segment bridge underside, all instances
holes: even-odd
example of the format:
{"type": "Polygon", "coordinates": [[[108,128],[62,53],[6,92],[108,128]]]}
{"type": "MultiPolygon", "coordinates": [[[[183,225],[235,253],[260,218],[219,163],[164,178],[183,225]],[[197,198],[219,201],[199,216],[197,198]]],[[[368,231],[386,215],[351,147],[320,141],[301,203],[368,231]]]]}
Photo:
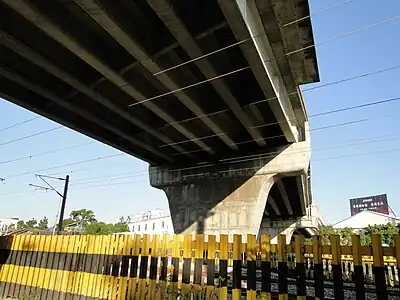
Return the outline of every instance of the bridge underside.
{"type": "Polygon", "coordinates": [[[278,26],[310,14],[307,1],[293,0],[276,2],[270,1],[193,0],[189,1],[161,0],[114,1],[94,0],[52,1],[0,0],[0,97],[19,105],[155,165],[181,165],[271,151],[270,149],[300,140],[307,117],[297,85],[318,81],[315,52],[313,47],[288,55],[284,54],[313,44],[312,28],[309,19],[284,27],[278,26]],[[228,46],[241,41],[238,45],[165,72],[159,72],[228,46]],[[222,74],[230,74],[213,80],[209,80],[222,74]],[[249,105],[267,98],[272,100],[249,105]]]}

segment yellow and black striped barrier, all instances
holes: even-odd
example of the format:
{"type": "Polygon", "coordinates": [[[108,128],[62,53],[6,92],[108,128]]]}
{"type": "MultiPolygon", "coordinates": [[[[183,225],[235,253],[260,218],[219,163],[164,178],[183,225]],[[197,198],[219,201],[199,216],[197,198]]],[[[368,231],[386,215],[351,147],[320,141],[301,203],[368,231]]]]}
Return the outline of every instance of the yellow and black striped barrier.
{"type": "Polygon", "coordinates": [[[0,298],[16,298],[36,296],[40,299],[68,299],[82,296],[92,299],[143,299],[154,300],[183,298],[186,293],[197,299],[202,292],[205,299],[229,299],[238,300],[245,296],[249,299],[271,299],[277,296],[281,300],[290,298],[288,284],[296,284],[297,300],[306,299],[306,285],[310,277],[315,287],[315,297],[321,299],[325,297],[325,280],[332,280],[335,298],[343,298],[346,286],[342,283],[345,277],[353,283],[357,299],[365,298],[366,289],[365,282],[375,284],[375,291],[380,299],[387,299],[394,287],[399,288],[400,246],[400,236],[395,236],[395,247],[382,247],[380,236],[373,235],[371,247],[361,247],[359,235],[352,238],[352,246],[341,246],[339,236],[331,236],[331,246],[322,246],[319,236],[314,237],[311,246],[305,246],[301,237],[296,237],[295,243],[285,246],[285,236],[279,236],[277,245],[271,245],[269,236],[261,235],[258,241],[254,235],[246,235],[245,243],[241,235],[205,236],[200,234],[195,236],[189,235],[170,235],[152,236],[148,235],[70,236],[66,235],[58,236],[23,235],[0,237],[0,298]],[[271,285],[275,282],[278,286],[279,293],[271,293],[271,285]]]}

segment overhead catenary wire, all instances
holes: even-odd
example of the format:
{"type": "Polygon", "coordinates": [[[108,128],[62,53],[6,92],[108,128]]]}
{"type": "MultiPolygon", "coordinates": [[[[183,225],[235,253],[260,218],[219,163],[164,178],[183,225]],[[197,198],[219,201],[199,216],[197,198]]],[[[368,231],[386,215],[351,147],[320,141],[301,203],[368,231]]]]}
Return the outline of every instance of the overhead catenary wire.
{"type": "MultiPolygon", "coordinates": [[[[11,175],[9,176],[5,176],[6,179],[14,178],[31,174],[42,172],[59,168],[62,168],[70,166],[82,164],[110,158],[116,157],[124,155],[124,153],[118,153],[120,154],[109,155],[81,161],[50,167],[34,171],[32,171],[11,175]]],[[[335,127],[349,125],[366,121],[369,119],[359,119],[361,120],[356,120],[334,124],[331,125],[318,128],[311,129],[310,131],[315,130],[322,130],[335,127]]],[[[51,173],[46,175],[55,175],[59,173],[51,173]]],[[[200,150],[194,150],[190,152],[198,151],[202,151],[200,150]]],[[[271,138],[275,138],[280,136],[276,136],[274,137],[268,137],[271,138]]],[[[202,164],[198,167],[205,166],[202,164]]],[[[388,117],[386,116],[388,115],[384,116],[382,117],[388,117]]],[[[64,173],[65,172],[60,172],[60,173],[64,173]]]]}
{"type": "MultiPolygon", "coordinates": [[[[392,98],[384,99],[372,102],[369,102],[358,105],[354,105],[349,107],[345,107],[337,109],[331,110],[326,111],[310,115],[308,118],[313,118],[326,115],[347,111],[378,105],[398,101],[400,100],[400,97],[394,97],[392,98]]],[[[278,121],[260,125],[251,127],[252,128],[257,128],[270,126],[274,125],[278,125],[287,121],[286,120],[282,121],[278,121]]],[[[163,147],[170,146],[174,145],[178,143],[180,144],[190,142],[197,139],[187,139],[182,141],[171,143],[161,145],[158,147],[163,147]]],[[[227,133],[219,133],[218,135],[216,134],[209,135],[205,137],[198,137],[201,139],[209,138],[221,135],[227,133]]],[[[187,154],[192,152],[180,152],[175,155],[187,154]]],[[[251,142],[256,140],[254,139],[248,141],[251,142]]],[[[261,139],[267,139],[267,137],[261,139]]],[[[197,151],[196,149],[192,151],[197,151]]],[[[239,143],[234,143],[237,144],[239,143]]],[[[198,150],[201,151],[203,150],[198,150]]]]}
{"type": "MultiPolygon", "coordinates": [[[[400,65],[396,65],[394,66],[385,68],[370,72],[368,72],[358,75],[330,82],[301,90],[305,92],[316,90],[322,88],[347,82],[379,74],[395,70],[400,68],[400,65]]],[[[230,111],[228,109],[224,109],[219,111],[193,117],[179,121],[172,122],[165,125],[166,126],[170,126],[175,124],[187,122],[192,120],[199,119],[203,117],[207,117],[230,111]]],[[[48,130],[50,131],[41,132],[34,134],[30,136],[19,138],[5,143],[3,144],[11,143],[38,135],[45,134],[54,130],[48,130]]],[[[35,117],[13,125],[2,129],[3,130],[9,129],[26,123],[41,118],[39,117],[35,117]]],[[[249,105],[256,105],[265,102],[271,101],[276,99],[279,97],[271,97],[266,99],[255,101],[248,104],[249,105]]],[[[255,128],[268,126],[273,125],[279,123],[271,123],[265,124],[258,126],[254,126],[250,128],[255,128]]],[[[288,93],[288,96],[299,94],[296,90],[295,92],[288,93]]],[[[6,162],[0,162],[1,164],[6,162]]]]}
{"type": "MultiPolygon", "coordinates": [[[[277,60],[284,57],[315,47],[318,45],[323,45],[354,34],[371,29],[375,27],[395,21],[400,19],[400,15],[394,17],[380,21],[358,29],[350,31],[335,37],[297,49],[284,54],[284,56],[263,61],[261,62],[265,63],[277,60]]],[[[218,79],[246,70],[251,68],[251,66],[244,66],[246,67],[239,68],[235,70],[212,77],[199,82],[182,87],[171,91],[167,92],[133,103],[129,104],[128,107],[135,106],[147,102],[169,95],[173,94],[177,92],[183,91],[196,86],[218,79]]]]}
{"type": "Polygon", "coordinates": [[[65,126],[58,126],[56,127],[42,131],[29,135],[15,139],[11,140],[6,142],[0,143],[0,146],[2,146],[17,142],[23,140],[38,136],[47,133],[52,132],[59,129],[63,128],[65,126]]]}
{"type": "MultiPolygon", "coordinates": [[[[357,153],[337,156],[325,157],[317,159],[311,159],[311,162],[315,163],[316,162],[320,162],[339,159],[354,157],[367,156],[371,155],[391,153],[400,151],[400,148],[393,148],[395,149],[390,149],[378,151],[368,152],[357,153]]],[[[75,188],[71,186],[71,191],[74,191],[80,189],[98,188],[105,187],[115,186],[126,185],[137,183],[145,183],[149,180],[138,180],[136,181],[127,181],[108,184],[104,184],[91,186],[92,185],[84,186],[86,185],[80,186],[75,188]]],[[[0,196],[24,195],[34,193],[38,193],[37,191],[27,191],[23,192],[5,193],[0,194],[0,196]]],[[[187,177],[203,175],[206,173],[198,173],[194,174],[186,175],[187,177]]],[[[230,169],[229,171],[236,171],[248,169],[249,168],[238,168],[234,169],[230,169]]],[[[256,168],[261,166],[253,166],[256,168]]],[[[39,193],[46,193],[40,191],[39,193]]],[[[395,139],[400,139],[399,137],[395,139]]],[[[256,173],[255,176],[258,176],[256,173]]],[[[220,171],[223,172],[225,171],[220,171]]]]}
{"type": "Polygon", "coordinates": [[[84,143],[72,146],[62,148],[48,151],[40,153],[29,155],[11,159],[0,161],[0,165],[3,164],[7,164],[19,161],[21,161],[38,157],[47,155],[64,151],[71,150],[77,148],[83,147],[92,144],[96,143],[94,142],[86,142],[88,143],[84,143]]]}
{"type": "MultiPolygon", "coordinates": [[[[315,90],[335,85],[352,81],[358,79],[364,78],[382,73],[388,72],[393,70],[400,69],[400,64],[395,66],[386,68],[370,72],[365,73],[351,77],[346,78],[334,81],[308,88],[302,90],[302,92],[306,92],[315,90]]],[[[193,120],[211,116],[216,115],[230,111],[230,109],[224,109],[216,112],[201,115],[170,123],[169,123],[164,126],[170,126],[175,124],[188,122],[193,120]]],[[[248,106],[255,105],[262,103],[267,102],[278,99],[278,97],[274,96],[276,97],[271,97],[266,99],[258,100],[247,104],[248,106]]],[[[296,92],[291,92],[287,94],[288,96],[297,95],[299,91],[294,91],[296,92]]]]}
{"type": "Polygon", "coordinates": [[[40,118],[40,116],[36,116],[36,117],[31,118],[15,124],[8,126],[4,128],[1,128],[0,131],[1,132],[17,127],[22,125],[36,120],[40,118]]]}
{"type": "MultiPolygon", "coordinates": [[[[121,153],[117,154],[109,155],[80,161],[51,167],[40,169],[41,170],[30,171],[23,173],[15,174],[10,176],[6,176],[5,179],[15,178],[18,177],[26,175],[33,174],[46,171],[55,169],[60,168],[87,163],[101,160],[111,158],[120,156],[125,155],[124,153],[121,153]]],[[[49,174],[48,174],[46,175],[51,175],[49,174]]]]}
{"type": "Polygon", "coordinates": [[[341,6],[349,3],[353,1],[354,0],[347,0],[342,2],[334,4],[324,9],[323,9],[316,13],[310,14],[301,18],[299,18],[297,19],[284,24],[280,27],[286,27],[297,23],[315,16],[332,10],[337,8],[341,6]]]}
{"type": "MultiPolygon", "coordinates": [[[[400,140],[400,136],[395,136],[386,135],[378,137],[377,139],[370,139],[366,141],[361,142],[349,143],[334,145],[313,149],[313,152],[316,152],[328,150],[340,148],[352,147],[357,146],[385,142],[400,140]]],[[[128,173],[115,174],[112,176],[105,176],[95,177],[99,180],[91,181],[84,181],[85,179],[89,179],[91,178],[86,178],[82,181],[80,181],[73,186],[95,183],[113,181],[123,179],[132,178],[136,178],[145,175],[150,175],[158,173],[156,172],[140,172],[128,173]]],[[[281,153],[279,151],[262,154],[247,155],[237,158],[230,158],[221,160],[221,162],[226,162],[237,159],[250,159],[275,157],[275,155],[281,153]]],[[[290,154],[305,153],[312,149],[310,147],[299,151],[295,151],[290,154]]]]}
{"type": "MultiPolygon", "coordinates": [[[[357,120],[346,122],[339,123],[313,129],[308,130],[307,132],[337,127],[350,125],[367,121],[369,119],[360,119],[358,120],[357,120]]],[[[252,139],[244,141],[232,143],[232,144],[239,145],[243,144],[250,143],[261,140],[269,140],[284,137],[286,136],[283,134],[279,134],[281,135],[269,136],[256,139],[252,139]]],[[[171,155],[177,156],[175,155],[185,155],[190,153],[194,153],[203,151],[205,149],[198,149],[196,150],[187,151],[183,152],[179,152],[171,155]]],[[[210,138],[216,136],[214,135],[210,135],[206,137],[203,138],[210,138]]],[[[186,142],[190,142],[190,140],[187,140],[180,142],[181,144],[186,142]]],[[[170,146],[167,144],[165,145],[161,145],[165,147],[170,146]]]]}
{"type": "MultiPolygon", "coordinates": [[[[251,37],[234,43],[221,48],[216,50],[197,57],[184,62],[173,66],[152,74],[154,76],[156,76],[170,71],[183,66],[213,55],[226,50],[233,47],[238,46],[242,44],[252,40],[257,37],[265,34],[259,34],[251,37]]],[[[296,23],[316,15],[327,12],[333,9],[341,6],[348,3],[352,2],[354,0],[346,0],[346,1],[332,5],[316,13],[308,15],[304,17],[294,20],[283,25],[280,27],[285,27],[296,23]]]]}
{"type": "MultiPolygon", "coordinates": [[[[246,155],[224,159],[218,160],[218,162],[222,162],[252,157],[253,160],[256,157],[263,158],[274,157],[275,155],[280,153],[280,151],[273,151],[268,153],[251,155],[246,155]]],[[[351,143],[343,145],[335,146],[331,146],[318,149],[314,149],[313,151],[319,151],[333,148],[338,147],[346,147],[355,146],[360,144],[364,144],[395,140],[400,139],[397,137],[384,139],[380,139],[359,143],[351,143]]],[[[118,155],[107,156],[73,163],[59,166],[52,167],[36,171],[37,172],[41,172],[44,170],[46,170],[85,163],[116,156],[124,154],[116,154],[118,155]]],[[[186,171],[184,170],[196,169],[215,165],[215,163],[200,163],[193,166],[173,169],[168,172],[186,171]]],[[[36,172],[28,172],[6,177],[9,178],[18,177],[31,174],[36,172]]],[[[131,173],[132,176],[135,175],[141,176],[147,174],[145,171],[131,173]]],[[[332,127],[325,126],[325,127],[317,128],[315,129],[320,130],[326,129],[332,127]]],[[[93,177],[84,179],[84,180],[102,178],[101,176],[99,177],[93,177]]],[[[130,173],[119,174],[109,175],[107,176],[115,176],[124,175],[130,173]]],[[[54,175],[58,173],[46,174],[49,175],[54,175]]],[[[59,173],[65,173],[64,171],[59,173]]],[[[362,119],[358,121],[363,121],[362,119]]],[[[340,125],[339,123],[335,125],[340,125]]]]}

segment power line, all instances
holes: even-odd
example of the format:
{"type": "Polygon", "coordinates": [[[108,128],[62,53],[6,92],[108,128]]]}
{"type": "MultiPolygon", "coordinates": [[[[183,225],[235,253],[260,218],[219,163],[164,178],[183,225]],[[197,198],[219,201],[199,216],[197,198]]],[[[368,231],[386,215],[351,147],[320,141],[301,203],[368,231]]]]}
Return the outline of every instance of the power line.
{"type": "Polygon", "coordinates": [[[0,128],[0,132],[2,132],[19,126],[30,122],[36,120],[40,118],[39,116],[35,117],[29,119],[12,125],[1,129],[0,128]]]}
{"type": "MultiPolygon", "coordinates": [[[[400,151],[400,148],[391,149],[371,152],[357,153],[346,155],[342,155],[317,159],[310,159],[311,162],[318,162],[339,159],[353,157],[365,156],[378,154],[382,154],[396,152],[400,151]]],[[[368,141],[359,143],[352,143],[339,145],[335,145],[321,148],[313,150],[314,151],[319,151],[331,149],[336,148],[348,147],[388,141],[396,140],[400,140],[400,137],[395,137],[393,138],[373,140],[368,141]]],[[[70,187],[74,190],[88,188],[104,187],[121,185],[137,183],[141,183],[148,182],[148,180],[142,180],[138,181],[132,181],[116,183],[108,184],[104,184],[92,186],[85,186],[85,184],[81,184],[84,185],[77,188],[70,187]]],[[[0,196],[15,195],[20,195],[32,193],[33,191],[26,192],[6,193],[0,194],[0,196]]],[[[168,172],[175,172],[180,170],[184,170],[195,169],[192,167],[187,168],[177,169],[168,172]]],[[[265,158],[270,157],[267,155],[261,156],[259,157],[253,157],[247,160],[252,160],[255,158],[265,158]]],[[[249,169],[247,168],[237,168],[235,169],[230,169],[230,171],[249,169]]],[[[197,174],[192,174],[189,176],[195,176],[203,174],[201,173],[197,174]]],[[[299,153],[306,152],[308,151],[297,151],[293,153],[299,153]]],[[[234,163],[246,161],[244,160],[232,162],[234,163]]],[[[198,166],[197,168],[205,167],[203,166],[198,166]]],[[[149,176],[154,173],[149,172],[149,176]]],[[[86,183],[86,184],[91,184],[95,182],[86,183]]],[[[205,165],[206,167],[213,164],[205,165]]],[[[110,180],[104,180],[105,182],[110,180]]],[[[247,156],[242,156],[245,158],[247,156]]],[[[118,179],[123,179],[122,177],[118,179]]],[[[77,184],[73,185],[76,186],[77,184]]]]}
{"type": "Polygon", "coordinates": [[[363,104],[359,105],[352,106],[345,108],[338,109],[324,112],[315,114],[314,115],[310,115],[309,118],[314,117],[322,116],[324,115],[336,113],[341,112],[348,111],[361,108],[378,105],[380,104],[384,104],[392,102],[399,101],[400,99],[400,97],[393,97],[395,98],[391,98],[363,104]]]}
{"type": "Polygon", "coordinates": [[[312,17],[329,11],[337,8],[345,4],[347,4],[353,1],[354,0],[346,0],[346,1],[335,4],[328,7],[316,13],[310,14],[304,17],[296,19],[281,26],[281,27],[285,27],[290,25],[295,24],[299,22],[312,17]]]}
{"type": "MultiPolygon", "coordinates": [[[[33,173],[37,173],[64,167],[82,164],[85,163],[106,159],[119,156],[124,155],[124,153],[120,153],[118,154],[105,156],[86,160],[71,163],[52,167],[47,168],[35,171],[28,172],[7,176],[6,179],[18,177],[28,175],[33,173]]],[[[344,122],[318,128],[311,129],[310,131],[317,130],[322,130],[335,127],[342,126],[346,126],[352,124],[363,122],[369,120],[367,119],[362,119],[358,120],[354,120],[349,122],[344,122]]],[[[268,137],[271,138],[276,138],[284,135],[279,135],[281,136],[268,137]]],[[[51,174],[47,174],[50,175],[55,175],[59,173],[53,173],[51,174]]],[[[200,150],[193,150],[196,151],[202,151],[200,150]]],[[[255,140],[251,140],[252,143],[255,140]]],[[[246,141],[243,143],[247,142],[250,142],[250,141],[246,141]]],[[[386,117],[388,116],[383,116],[386,117]]]]}
{"type": "MultiPolygon", "coordinates": [[[[356,105],[348,107],[332,110],[314,114],[309,116],[308,118],[318,117],[320,116],[337,113],[347,111],[358,109],[366,107],[398,101],[400,100],[400,97],[396,97],[392,98],[386,99],[365,103],[360,105],[356,105]]],[[[249,128],[258,128],[276,125],[286,122],[286,120],[282,121],[278,121],[260,125],[251,127],[249,128]]],[[[171,143],[161,145],[158,147],[164,147],[172,145],[185,143],[190,142],[197,139],[187,139],[182,141],[171,143]]],[[[199,137],[199,139],[204,139],[213,137],[217,136],[228,133],[221,133],[209,135],[205,137],[199,137]]],[[[342,124],[343,125],[351,124],[359,122],[368,120],[367,118],[362,120],[357,120],[353,122],[342,124]]],[[[179,155],[193,153],[185,151],[186,152],[180,152],[173,155],[179,155]]],[[[268,137],[257,139],[260,140],[268,139],[268,137]]],[[[253,139],[248,141],[249,143],[257,140],[253,139]]],[[[206,149],[192,150],[195,151],[202,151],[206,149]]],[[[280,137],[284,135],[282,135],[275,137],[280,137]]],[[[236,145],[239,143],[232,143],[236,145]]]]}
{"type": "Polygon", "coordinates": [[[1,146],[7,145],[12,143],[20,141],[26,139],[34,137],[47,133],[63,128],[65,126],[59,126],[50,129],[39,132],[26,136],[12,140],[2,143],[0,145],[1,146]]]}
{"type": "MultiPolygon", "coordinates": [[[[306,92],[326,87],[343,83],[379,74],[398,69],[400,69],[400,65],[395,65],[397,66],[381,69],[376,71],[364,73],[359,75],[323,84],[312,87],[311,88],[303,89],[302,92],[306,92]]],[[[219,111],[193,117],[178,121],[173,122],[166,124],[170,126],[175,124],[188,122],[196,119],[200,119],[204,117],[208,117],[230,111],[230,109],[224,109],[219,111]]],[[[270,101],[278,99],[278,97],[272,97],[252,102],[246,105],[256,105],[261,103],[270,101]]],[[[297,95],[298,93],[297,91],[286,94],[289,96],[293,95],[297,95]]]]}
{"type": "MultiPolygon", "coordinates": [[[[139,177],[145,175],[152,175],[158,172],[149,172],[140,172],[120,173],[111,175],[86,178],[84,179],[100,179],[98,180],[86,182],[86,181],[76,183],[73,186],[90,184],[93,183],[113,181],[122,179],[139,177]],[[116,175],[118,177],[112,177],[116,175]]],[[[377,139],[359,142],[342,144],[329,146],[313,149],[313,152],[328,150],[339,148],[343,148],[378,143],[392,141],[400,140],[400,136],[394,136],[388,137],[388,135],[378,137],[377,139]],[[382,138],[386,136],[388,138],[382,138]]],[[[244,159],[252,158],[250,159],[260,158],[264,158],[273,157],[281,152],[277,151],[265,154],[260,154],[248,155],[234,158],[230,158],[221,160],[226,162],[232,160],[246,158],[244,159]]],[[[305,153],[312,149],[309,147],[304,150],[291,152],[291,154],[298,153],[305,153]]]]}
{"type": "Polygon", "coordinates": [[[85,143],[72,146],[58,149],[40,153],[26,156],[21,157],[7,160],[3,161],[0,161],[0,164],[6,164],[24,160],[33,158],[46,155],[64,151],[73,149],[89,145],[95,143],[93,142],[87,142],[89,143],[85,143]]]}
{"type": "MultiPolygon", "coordinates": [[[[328,150],[338,148],[342,148],[358,146],[362,145],[378,143],[391,141],[400,140],[400,136],[386,135],[382,135],[384,136],[379,136],[374,139],[366,138],[356,140],[359,142],[348,143],[336,145],[327,146],[315,149],[313,149],[313,152],[328,150]]],[[[119,179],[123,179],[131,177],[133,178],[148,174],[151,175],[158,172],[154,172],[140,171],[141,172],[119,173],[111,175],[92,177],[82,179],[84,182],[79,182],[74,185],[83,185],[91,183],[103,182],[112,181],[119,179]],[[100,180],[86,182],[83,180],[89,180],[92,179],[102,179],[100,180]],[[122,175],[126,175],[122,177],[122,175]],[[119,177],[112,177],[117,176],[119,177]]],[[[256,159],[257,158],[267,158],[274,157],[282,151],[274,151],[268,153],[248,155],[238,156],[239,157],[228,158],[219,160],[219,162],[230,162],[236,160],[239,162],[256,159]]],[[[212,163],[208,163],[184,168],[174,169],[168,172],[174,172],[187,170],[210,166],[216,165],[212,163]]],[[[305,153],[312,149],[309,147],[299,151],[295,151],[289,154],[300,153],[305,153]]]]}
{"type": "MultiPolygon", "coordinates": [[[[252,40],[257,37],[264,35],[264,33],[260,34],[258,34],[246,39],[242,40],[221,48],[217,50],[210,52],[187,61],[168,68],[152,74],[154,76],[156,76],[167,72],[183,66],[205,58],[233,47],[238,46],[242,44],[252,40]]],[[[330,6],[318,12],[311,15],[311,14],[305,17],[300,18],[285,24],[281,27],[285,27],[316,15],[319,14],[323,13],[353,1],[354,0],[349,0],[330,6]]]]}
{"type": "MultiPolygon", "coordinates": [[[[70,170],[68,173],[71,174],[75,172],[83,171],[92,170],[97,168],[97,166],[93,166],[95,167],[82,168],[74,169],[75,170],[70,170]]],[[[123,161],[125,162],[115,163],[114,162],[113,166],[123,165],[127,165],[128,162],[127,161],[123,161]]],[[[67,172],[63,171],[61,172],[50,173],[47,175],[56,175],[63,174],[67,172]]]]}
{"type": "Polygon", "coordinates": [[[62,165],[55,166],[38,170],[34,171],[27,172],[23,173],[16,174],[6,177],[6,179],[19,177],[22,176],[31,174],[38,173],[46,171],[69,166],[77,165],[90,162],[106,159],[115,157],[125,155],[124,153],[118,153],[120,154],[109,155],[81,161],[71,163],[62,165]]]}
{"type": "MultiPolygon", "coordinates": [[[[385,24],[390,22],[395,21],[400,19],[400,15],[395,17],[374,23],[362,28],[351,31],[329,39],[324,41],[307,46],[301,48],[284,54],[284,56],[263,61],[264,63],[274,61],[287,56],[297,53],[301,51],[331,42],[360,32],[368,30],[377,26],[385,24]]],[[[131,107],[163,97],[178,92],[200,85],[208,82],[228,76],[251,68],[251,66],[247,66],[225,73],[221,74],[217,76],[192,84],[164,93],[130,104],[128,107],[131,107]]]]}
{"type": "MultiPolygon", "coordinates": [[[[308,130],[307,132],[309,132],[319,130],[323,130],[332,128],[337,127],[350,125],[367,121],[369,119],[362,119],[358,120],[339,123],[326,126],[308,130]]],[[[279,135],[264,137],[256,139],[252,139],[244,141],[234,143],[235,145],[239,145],[249,143],[251,143],[262,140],[268,140],[285,137],[285,134],[281,134],[279,135]]],[[[188,154],[200,152],[204,150],[205,149],[197,149],[195,150],[188,151],[182,152],[171,154],[175,156],[188,154]]],[[[190,142],[188,139],[186,142],[190,142]]],[[[212,136],[207,136],[210,137],[212,136]]]]}
{"type": "MultiPolygon", "coordinates": [[[[306,92],[326,87],[343,83],[358,79],[367,77],[386,72],[395,70],[400,68],[400,64],[395,66],[386,68],[370,72],[365,73],[355,76],[335,81],[309,88],[303,90],[303,92],[306,92]]],[[[169,126],[179,123],[187,122],[192,120],[210,116],[215,115],[229,111],[229,109],[225,109],[223,110],[199,116],[192,117],[184,120],[168,123],[169,126]]],[[[52,131],[56,129],[57,128],[47,131],[41,132],[4,143],[0,145],[3,145],[32,137],[52,131]]],[[[37,119],[41,117],[35,117],[2,129],[1,131],[6,130],[37,119]]],[[[256,105],[265,102],[277,99],[279,97],[272,97],[265,99],[261,100],[250,103],[247,105],[256,105]]],[[[253,127],[251,128],[263,127],[278,124],[279,123],[271,123],[253,127]]],[[[31,158],[27,156],[28,157],[23,158],[19,158],[14,161],[31,158]]],[[[288,94],[288,96],[297,94],[297,91],[288,94]]],[[[12,161],[6,161],[0,162],[2,164],[12,162],[12,161]]],[[[46,153],[34,155],[37,156],[45,155],[46,153]]],[[[47,152],[49,154],[53,152],[47,152]]]]}
{"type": "MultiPolygon", "coordinates": [[[[400,68],[400,65],[395,65],[397,66],[381,69],[376,71],[364,73],[356,76],[350,77],[343,79],[331,82],[330,82],[312,87],[311,88],[303,89],[302,92],[306,92],[319,89],[322,88],[347,82],[371,76],[390,71],[395,70],[400,68]]],[[[271,97],[269,98],[260,100],[247,104],[250,105],[256,105],[265,102],[271,101],[279,98],[277,97],[271,97]]],[[[299,94],[298,93],[297,91],[295,92],[288,93],[288,96],[295,95],[299,94]]]]}
{"type": "MultiPolygon", "coordinates": [[[[379,151],[371,152],[357,153],[346,155],[335,156],[322,158],[320,159],[311,159],[311,162],[320,162],[345,158],[354,157],[366,156],[378,154],[382,154],[396,152],[400,151],[400,148],[394,148],[396,149],[391,149],[379,151]]],[[[94,188],[98,188],[114,186],[125,185],[137,183],[144,183],[149,181],[147,180],[142,180],[138,181],[127,181],[116,183],[107,184],[103,184],[91,186],[81,186],[77,188],[75,188],[71,187],[71,190],[86,189],[94,188]]],[[[234,171],[238,171],[248,169],[250,168],[237,168],[238,169],[230,169],[229,172],[234,171]]],[[[186,177],[189,177],[201,175],[204,173],[197,173],[199,174],[194,174],[186,175],[186,177]]],[[[290,164],[290,162],[289,162],[281,164],[290,164]]],[[[228,171],[219,171],[222,173],[228,171]]],[[[258,175],[258,176],[264,176],[262,175],[258,175]]],[[[253,176],[257,176],[256,174],[253,176]]],[[[254,167],[251,168],[252,170],[254,167]]]]}
{"type": "Polygon", "coordinates": [[[112,174],[109,174],[101,176],[89,177],[83,178],[77,181],[73,181],[76,182],[80,183],[79,184],[83,181],[85,184],[86,182],[86,180],[100,179],[109,178],[116,178],[113,176],[122,176],[131,175],[129,176],[138,175],[136,176],[146,175],[147,173],[147,171],[139,171],[141,172],[135,171],[137,172],[128,172],[112,174]]]}

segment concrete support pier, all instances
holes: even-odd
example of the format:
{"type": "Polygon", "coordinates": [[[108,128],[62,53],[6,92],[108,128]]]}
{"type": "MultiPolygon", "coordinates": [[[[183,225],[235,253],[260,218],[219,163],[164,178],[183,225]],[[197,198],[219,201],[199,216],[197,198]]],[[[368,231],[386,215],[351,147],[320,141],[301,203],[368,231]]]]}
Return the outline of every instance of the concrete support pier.
{"type": "Polygon", "coordinates": [[[280,191],[284,194],[279,203],[270,203],[271,210],[276,212],[275,221],[284,218],[297,218],[306,215],[306,208],[310,203],[307,182],[310,157],[310,147],[308,141],[296,143],[277,149],[271,153],[267,153],[263,156],[226,160],[214,164],[198,165],[180,168],[150,167],[150,181],[151,185],[164,191],[167,195],[175,233],[222,234],[258,234],[265,214],[270,192],[275,183],[286,178],[293,178],[294,186],[287,186],[286,191],[282,191],[286,185],[281,185],[280,191]],[[284,214],[276,210],[278,206],[287,208],[291,215],[284,214]],[[293,205],[297,198],[297,205],[293,205]]]}

